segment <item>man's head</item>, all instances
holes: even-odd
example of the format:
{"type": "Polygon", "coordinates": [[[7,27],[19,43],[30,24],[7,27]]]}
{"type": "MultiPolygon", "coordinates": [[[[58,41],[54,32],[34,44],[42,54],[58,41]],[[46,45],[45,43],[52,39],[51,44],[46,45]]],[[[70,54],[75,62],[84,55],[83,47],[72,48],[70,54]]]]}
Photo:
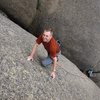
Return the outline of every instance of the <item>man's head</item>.
{"type": "Polygon", "coordinates": [[[51,29],[52,28],[47,28],[46,30],[45,28],[42,36],[44,42],[49,42],[51,39],[53,35],[53,33],[51,29]]]}

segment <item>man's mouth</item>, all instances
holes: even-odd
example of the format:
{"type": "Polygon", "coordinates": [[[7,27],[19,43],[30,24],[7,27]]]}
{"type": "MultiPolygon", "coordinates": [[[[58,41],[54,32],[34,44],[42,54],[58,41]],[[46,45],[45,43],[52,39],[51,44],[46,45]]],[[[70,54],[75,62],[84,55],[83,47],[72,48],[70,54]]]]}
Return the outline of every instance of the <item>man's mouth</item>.
{"type": "Polygon", "coordinates": [[[42,40],[47,41],[47,39],[45,38],[42,40]]]}

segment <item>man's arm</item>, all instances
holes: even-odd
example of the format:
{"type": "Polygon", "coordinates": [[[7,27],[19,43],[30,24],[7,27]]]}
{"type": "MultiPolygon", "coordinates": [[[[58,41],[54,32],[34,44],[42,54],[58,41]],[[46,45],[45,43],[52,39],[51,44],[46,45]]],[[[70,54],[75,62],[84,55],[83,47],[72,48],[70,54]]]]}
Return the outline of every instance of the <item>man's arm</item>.
{"type": "Polygon", "coordinates": [[[31,53],[30,56],[28,56],[27,60],[30,60],[28,61],[32,60],[33,62],[33,57],[38,46],[38,45],[37,41],[34,45],[31,53]]]}
{"type": "Polygon", "coordinates": [[[52,69],[51,76],[54,80],[56,73],[57,61],[57,57],[52,58],[53,60],[53,64],[52,69]]]}

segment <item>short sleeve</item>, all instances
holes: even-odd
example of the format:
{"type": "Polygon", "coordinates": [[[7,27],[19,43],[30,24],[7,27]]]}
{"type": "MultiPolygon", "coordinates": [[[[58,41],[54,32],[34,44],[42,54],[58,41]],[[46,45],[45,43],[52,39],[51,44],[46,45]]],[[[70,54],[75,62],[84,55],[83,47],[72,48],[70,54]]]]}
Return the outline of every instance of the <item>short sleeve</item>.
{"type": "Polygon", "coordinates": [[[55,47],[51,47],[50,54],[51,59],[52,58],[56,57],[56,48],[55,47]]]}
{"type": "Polygon", "coordinates": [[[36,43],[41,44],[42,42],[42,34],[36,39],[36,43]]]}

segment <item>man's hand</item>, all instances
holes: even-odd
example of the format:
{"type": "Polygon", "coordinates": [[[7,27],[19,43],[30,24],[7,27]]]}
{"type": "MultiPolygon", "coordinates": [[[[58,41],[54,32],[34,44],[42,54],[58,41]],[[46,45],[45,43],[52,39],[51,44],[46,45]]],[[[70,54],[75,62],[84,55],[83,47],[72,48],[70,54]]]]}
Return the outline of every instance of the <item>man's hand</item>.
{"type": "Polygon", "coordinates": [[[54,79],[56,76],[56,72],[54,70],[51,74],[51,77],[54,79]]]}
{"type": "Polygon", "coordinates": [[[31,53],[30,56],[28,56],[27,60],[29,61],[33,61],[33,57],[35,53],[37,46],[38,48],[38,43],[35,43],[34,45],[31,53]]]}
{"type": "Polygon", "coordinates": [[[32,56],[28,56],[27,60],[29,61],[33,61],[33,57],[32,56]]]}

